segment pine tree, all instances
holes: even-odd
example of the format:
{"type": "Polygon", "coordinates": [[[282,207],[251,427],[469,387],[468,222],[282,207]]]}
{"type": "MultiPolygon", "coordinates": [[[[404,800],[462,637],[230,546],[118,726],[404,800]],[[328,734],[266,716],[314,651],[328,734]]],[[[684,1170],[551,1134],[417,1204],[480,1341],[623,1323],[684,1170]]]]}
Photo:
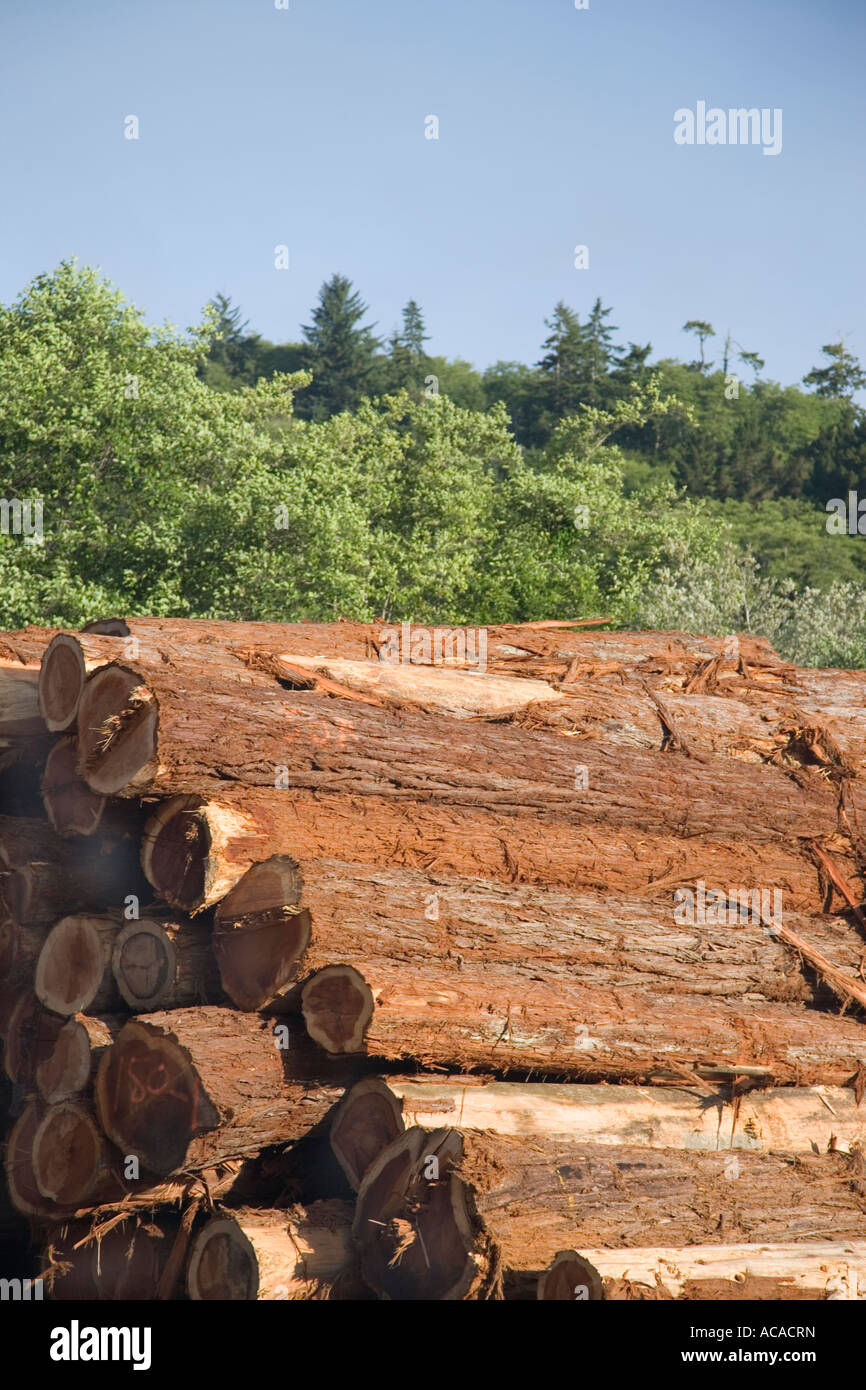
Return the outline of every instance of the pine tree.
{"type": "Polygon", "coordinates": [[[858,358],[846,349],[843,341],[833,344],[824,345],[820,351],[830,360],[826,366],[813,368],[802,380],[807,386],[813,386],[820,397],[849,397],[866,385],[866,376],[863,372],[858,358]]]}
{"type": "Polygon", "coordinates": [[[555,306],[552,316],[544,322],[551,332],[542,345],[544,355],[537,365],[549,382],[548,397],[549,407],[557,417],[574,412],[582,399],[583,373],[583,337],[578,315],[561,300],[555,306]]]}
{"type": "Polygon", "coordinates": [[[307,345],[307,364],[313,373],[313,380],[300,403],[315,418],[324,418],[339,412],[356,408],[364,394],[373,369],[376,350],[382,345],[373,334],[373,326],[361,325],[369,309],[348,278],[336,273],[320,290],[319,302],[312,312],[312,324],[302,326],[307,345]]]}
{"type": "Polygon", "coordinates": [[[417,362],[425,357],[424,343],[429,340],[429,336],[425,331],[425,326],[421,309],[415,299],[410,299],[404,307],[402,313],[402,330],[400,334],[400,340],[412,359],[417,362]]]}
{"type": "Polygon", "coordinates": [[[236,389],[240,386],[252,384],[255,374],[257,349],[260,342],[260,335],[247,332],[249,321],[242,319],[242,310],[233,304],[230,297],[220,292],[209,303],[213,328],[209,346],[207,365],[202,373],[210,384],[223,389],[236,389]]]}

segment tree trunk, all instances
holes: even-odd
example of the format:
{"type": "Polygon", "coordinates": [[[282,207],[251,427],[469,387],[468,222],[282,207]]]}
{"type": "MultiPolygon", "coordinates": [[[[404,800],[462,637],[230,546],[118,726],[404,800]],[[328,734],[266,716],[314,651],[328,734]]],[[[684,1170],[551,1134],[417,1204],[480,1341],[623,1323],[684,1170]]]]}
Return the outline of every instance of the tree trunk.
{"type": "Polygon", "coordinates": [[[79,1209],[105,1201],[123,1198],[123,1188],[119,1180],[117,1161],[88,1104],[82,1101],[69,1100],[48,1106],[32,1138],[32,1169],[37,1188],[43,1197],[65,1209],[79,1209]]]}
{"type": "MultiPolygon", "coordinates": [[[[590,1249],[583,1252],[586,1283],[590,1285],[593,1270],[607,1300],[644,1301],[730,1301],[853,1300],[866,1295],[866,1241],[827,1241],[790,1244],[698,1245],[684,1248],[590,1249]]],[[[550,1301],[573,1301],[579,1295],[574,1292],[581,1272],[574,1262],[574,1252],[562,1252],[558,1267],[539,1277],[538,1297],[550,1301]],[[578,1275],[573,1285],[568,1284],[573,1271],[578,1275]]],[[[597,1286],[593,1279],[589,1299],[595,1300],[597,1286]]]]}
{"type": "Polygon", "coordinates": [[[131,894],[146,902],[151,894],[140,867],[138,840],[132,835],[106,834],[73,841],[61,839],[46,821],[3,816],[0,820],[0,871],[4,871],[3,894],[8,910],[19,924],[31,925],[49,924],[66,915],[84,911],[98,911],[121,903],[131,894]]]}
{"type": "Polygon", "coordinates": [[[358,1296],[360,1281],[351,1234],[353,1212],[350,1204],[334,1200],[313,1203],[309,1208],[297,1207],[285,1211],[245,1209],[220,1214],[210,1219],[193,1239],[187,1269],[187,1290],[192,1301],[227,1300],[301,1300],[358,1296]]]}
{"type": "Polygon", "coordinates": [[[213,948],[224,990],[238,1007],[247,1010],[257,1010],[272,1002],[288,989],[293,990],[298,970],[297,964],[309,945],[311,932],[310,914],[300,902],[302,890],[297,863],[287,856],[276,856],[250,869],[217,908],[214,915],[213,948]]]}
{"type": "Polygon", "coordinates": [[[38,1069],[44,1060],[52,1054],[63,1025],[63,1019],[45,1009],[31,988],[24,988],[17,996],[11,1008],[5,1030],[4,1063],[6,1073],[12,1082],[29,1090],[34,1089],[38,1069]]]}
{"type": "MultiPolygon", "coordinates": [[[[730,1088],[713,1095],[710,1087],[645,1088],[622,1085],[487,1082],[471,1077],[431,1078],[421,1076],[363,1080],[347,1094],[346,1103],[363,1087],[376,1084],[404,1114],[406,1124],[432,1128],[446,1124],[456,1128],[525,1136],[540,1135],[615,1147],[624,1143],[644,1147],[716,1151],[735,1150],[764,1153],[776,1150],[792,1153],[854,1152],[858,1147],[866,1149],[866,1112],[857,1102],[854,1089],[822,1086],[815,1088],[786,1087],[732,1094],[730,1088]]],[[[362,1106],[353,1112],[352,1141],[366,1152],[377,1153],[399,1130],[382,1143],[375,1117],[368,1119],[362,1106]]]]}
{"type": "MultiPolygon", "coordinates": [[[[682,1079],[682,1069],[700,1074],[761,1072],[770,1082],[846,1083],[866,1053],[866,1031],[861,1023],[818,1011],[828,993],[789,947],[755,922],[690,926],[676,922],[674,900],[649,902],[604,895],[491,884],[479,879],[452,880],[395,869],[374,869],[331,859],[301,863],[295,893],[310,911],[313,937],[299,967],[306,976],[304,1011],[310,1024],[316,973],[327,966],[350,967],[336,981],[329,970],[316,1041],[337,1053],[358,1035],[352,1023],[368,1005],[367,985],[376,1004],[363,1044],[368,1056],[416,1061],[436,1068],[533,1071],[578,1079],[682,1079]]],[[[800,920],[784,914],[810,945],[832,957],[857,998],[862,947],[857,931],[841,919],[800,920]]]]}
{"type": "Polygon", "coordinates": [[[303,1048],[283,1023],[276,1032],[259,1018],[220,1008],[189,1008],[129,1021],[100,1061],[95,1088],[96,1107],[103,1129],[123,1154],[137,1155],[147,1171],[162,1176],[184,1169],[193,1170],[258,1152],[266,1145],[294,1141],[320,1121],[342,1093],[339,1082],[319,1085],[294,1079],[303,1066],[303,1048]]]}
{"type": "Polygon", "coordinates": [[[46,814],[53,829],[61,836],[91,836],[101,826],[106,804],[106,798],[93,792],[76,773],[77,743],[73,737],[59,739],[46,761],[42,784],[42,798],[46,814]]]}
{"type": "Polygon", "coordinates": [[[618,748],[495,723],[456,721],[411,713],[402,715],[316,694],[257,691],[252,695],[214,680],[207,691],[178,683],[177,675],[159,673],[146,688],[135,675],[112,665],[91,677],[81,703],[83,730],[79,737],[79,772],[95,791],[106,794],[191,794],[219,796],[226,783],[315,790],[483,808],[501,818],[534,811],[553,814],[569,825],[605,824],[676,836],[706,835],[775,843],[835,832],[838,795],[822,778],[801,773],[802,785],[775,768],[742,767],[733,760],[698,761],[671,753],[635,750],[625,768],[618,748]]]}
{"type": "MultiPolygon", "coordinates": [[[[162,802],[146,825],[141,858],[146,875],[158,895],[182,911],[193,912],[222,900],[253,864],[283,853],[299,860],[330,856],[338,845],[344,858],[370,865],[389,865],[517,883],[609,890],[621,895],[655,893],[659,882],[670,890],[702,879],[712,884],[771,884],[781,889],[786,906],[797,912],[825,912],[827,891],[813,857],[793,836],[791,842],[763,842],[754,838],[710,833],[677,839],[670,834],[595,822],[579,828],[544,813],[503,817],[478,808],[434,805],[416,800],[404,801],[259,788],[238,788],[215,799],[178,797],[162,802]]],[[[833,854],[843,876],[853,882],[858,863],[834,843],[833,854]]]]}
{"type": "Polygon", "coordinates": [[[0,735],[5,736],[11,735],[18,736],[41,733],[45,730],[38,703],[38,672],[35,668],[10,664],[0,659],[0,735]]]}
{"type": "Polygon", "coordinates": [[[561,1140],[412,1129],[397,1138],[371,1165],[359,1190],[354,1229],[361,1253],[363,1278],[382,1296],[401,1299],[478,1297],[479,1271],[487,1272],[486,1292],[498,1294],[502,1268],[543,1270],[559,1250],[642,1244],[662,1226],[672,1245],[730,1243],[732,1238],[760,1242],[793,1240],[817,1233],[827,1238],[855,1238],[862,1234],[866,1195],[861,1156],[724,1155],[569,1143],[561,1140]]]}

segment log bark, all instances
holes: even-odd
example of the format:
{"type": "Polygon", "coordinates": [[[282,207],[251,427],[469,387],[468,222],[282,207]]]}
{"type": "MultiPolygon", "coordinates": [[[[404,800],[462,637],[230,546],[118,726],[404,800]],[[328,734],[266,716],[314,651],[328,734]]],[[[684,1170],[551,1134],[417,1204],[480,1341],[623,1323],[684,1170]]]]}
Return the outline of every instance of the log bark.
{"type": "Polygon", "coordinates": [[[407,665],[378,661],[362,661],[280,652],[275,658],[277,671],[311,671],[349,690],[373,697],[387,707],[420,709],[458,719],[501,718],[540,704],[560,705],[563,697],[546,682],[529,678],[450,669],[444,667],[407,665]]]}
{"type": "Polygon", "coordinates": [[[182,1169],[193,1170],[257,1152],[267,1145],[294,1141],[318,1123],[342,1094],[339,1084],[307,1084],[291,1078],[298,1069],[288,1033],[277,1034],[259,1018],[220,1008],[193,1008],[155,1014],[128,1022],[100,1061],[95,1088],[96,1108],[104,1131],[123,1153],[136,1155],[147,1170],[162,1177],[182,1169]],[[289,1047],[278,1046],[288,1038],[289,1047]]]}
{"type": "Polygon", "coordinates": [[[90,679],[81,705],[85,728],[79,736],[79,773],[100,793],[220,795],[226,784],[296,788],[483,808],[501,818],[538,810],[572,825],[605,824],[677,836],[705,835],[776,843],[835,833],[838,825],[838,793],[816,774],[796,782],[775,768],[746,768],[725,760],[703,762],[670,753],[635,750],[624,769],[620,750],[587,741],[575,742],[552,733],[483,722],[467,724],[426,715],[393,713],[314,694],[259,691],[247,696],[215,681],[208,693],[181,687],[161,672],[148,688],[133,674],[111,665],[90,679]]]}
{"type": "Polygon", "coordinates": [[[544,1269],[559,1250],[574,1249],[585,1254],[599,1246],[643,1245],[661,1226],[673,1245],[804,1240],[819,1233],[823,1238],[856,1238],[861,1234],[866,1197],[862,1156],[717,1155],[676,1150],[618,1149],[550,1140],[411,1129],[397,1139],[373,1162],[359,1190],[354,1229],[361,1253],[363,1277],[381,1296],[404,1299],[477,1297],[478,1270],[485,1268],[494,1297],[501,1288],[501,1269],[544,1269]],[[492,1285],[490,1271],[499,1265],[499,1286],[492,1285]]]}
{"type": "Polygon", "coordinates": [[[67,914],[83,911],[100,911],[109,906],[121,904],[131,894],[146,902],[152,895],[140,867],[138,842],[132,834],[96,834],[85,840],[62,840],[45,820],[0,816],[0,872],[4,873],[3,894],[7,908],[17,922],[27,925],[48,924],[67,914]]]}
{"type": "Polygon", "coordinates": [[[284,1211],[245,1209],[213,1216],[193,1238],[187,1269],[187,1291],[192,1301],[304,1300],[358,1296],[360,1281],[352,1238],[352,1206],[334,1199],[284,1211]]]}
{"type": "MultiPolygon", "coordinates": [[[[147,824],[142,843],[142,866],[156,893],[182,911],[193,912],[222,900],[253,864],[282,853],[301,859],[331,856],[337,844],[344,858],[370,865],[389,865],[504,881],[606,889],[622,894],[644,894],[697,882],[774,884],[795,912],[825,912],[828,889],[820,877],[814,856],[796,841],[768,843],[748,838],[707,834],[679,838],[666,833],[593,823],[578,828],[545,813],[504,818],[478,808],[435,806],[417,800],[392,802],[380,797],[352,797],[261,788],[237,789],[216,799],[177,797],[161,803],[147,824]]],[[[859,866],[844,841],[832,841],[833,854],[843,875],[852,882],[859,866]]]]}
{"type": "MultiPolygon", "coordinates": [[[[692,1301],[750,1301],[843,1300],[862,1299],[866,1293],[866,1241],[826,1241],[762,1244],[586,1250],[581,1256],[601,1280],[604,1299],[618,1301],[666,1301],[676,1299],[692,1301]]],[[[547,1292],[536,1295],[552,1301],[569,1301],[567,1259],[565,1270],[551,1281],[548,1275],[547,1292]]],[[[565,1257],[575,1252],[560,1252],[565,1257]]]]}
{"type": "MultiPolygon", "coordinates": [[[[839,1084],[850,1080],[865,1053],[866,1031],[860,1022],[818,1010],[828,1002],[826,989],[802,967],[798,955],[757,923],[689,926],[675,921],[673,899],[643,902],[613,896],[511,886],[318,860],[302,862],[296,875],[312,921],[312,939],[299,968],[310,977],[327,965],[349,966],[360,974],[372,992],[376,1007],[363,1044],[368,1055],[395,1060],[407,1058],[436,1068],[533,1071],[577,1079],[682,1079],[682,1068],[704,1075],[759,1071],[768,1081],[839,1084]]],[[[858,932],[840,918],[800,920],[785,912],[785,919],[843,970],[855,997],[862,949],[858,932]]],[[[332,1050],[345,1046],[353,994],[344,990],[332,1050]]]]}

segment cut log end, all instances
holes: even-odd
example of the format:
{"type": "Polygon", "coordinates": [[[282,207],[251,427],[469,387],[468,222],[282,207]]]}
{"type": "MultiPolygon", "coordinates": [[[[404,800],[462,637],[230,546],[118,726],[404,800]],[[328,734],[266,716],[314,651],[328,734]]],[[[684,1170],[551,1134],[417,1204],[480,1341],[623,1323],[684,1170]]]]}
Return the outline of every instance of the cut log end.
{"type": "Polygon", "coordinates": [[[47,936],[36,964],[34,987],[37,996],[44,1006],[55,1013],[64,1016],[86,1011],[97,997],[106,972],[106,948],[104,942],[106,935],[113,935],[117,927],[108,919],[82,914],[65,917],[53,927],[47,936]]]}
{"type": "Polygon", "coordinates": [[[174,1039],[140,1020],[132,1020],[122,1028],[113,1046],[106,1051],[99,1064],[95,1087],[96,1109],[104,1131],[123,1154],[137,1156],[145,1169],[164,1177],[182,1168],[191,1139],[220,1125],[220,1115],[206,1093],[187,1052],[174,1039]]]}
{"type": "Polygon", "coordinates": [[[71,1100],[49,1107],[34,1135],[32,1161],[35,1180],[41,1194],[63,1207],[76,1208],[85,1206],[105,1175],[107,1166],[105,1142],[91,1113],[81,1105],[71,1100]]]}
{"type": "Polygon", "coordinates": [[[310,913],[301,907],[302,883],[296,862],[288,856],[278,855],[253,865],[216,909],[214,921],[214,948],[224,990],[240,1008],[251,1011],[264,1008],[296,980],[299,961],[309,945],[312,929],[310,913]]]}
{"type": "Polygon", "coordinates": [[[216,1218],[209,1221],[193,1241],[187,1273],[187,1290],[192,1301],[253,1301],[258,1297],[259,1283],[258,1260],[253,1246],[237,1222],[229,1218],[216,1218]]]}
{"type": "Polygon", "coordinates": [[[43,802],[49,821],[58,834],[65,837],[92,835],[101,822],[106,802],[105,797],[91,790],[77,774],[77,744],[74,738],[69,737],[60,740],[52,750],[46,761],[41,788],[43,802]]]}
{"type": "Polygon", "coordinates": [[[190,912],[197,910],[207,898],[206,868],[210,846],[210,836],[205,820],[187,805],[188,798],[169,799],[161,805],[147,823],[142,844],[142,866],[146,876],[159,896],[176,908],[190,912]]]}
{"type": "Polygon", "coordinates": [[[329,1053],[342,1054],[357,1052],[363,1049],[365,1036],[374,1012],[373,993],[361,974],[350,965],[336,964],[324,967],[306,981],[301,993],[301,1007],[309,1036],[329,1053]]]}
{"type": "Polygon", "coordinates": [[[605,1297],[602,1276],[592,1263],[573,1250],[564,1250],[558,1252],[547,1269],[538,1276],[537,1299],[543,1301],[600,1301],[605,1297]]]}
{"type": "Polygon", "coordinates": [[[156,765],[158,715],[155,701],[134,672],[111,662],[98,669],[87,680],[80,702],[78,716],[78,771],[91,789],[103,795],[128,794],[148,783],[151,771],[156,765]]]}
{"type": "Polygon", "coordinates": [[[38,1069],[44,1060],[51,1056],[64,1021],[45,1009],[32,991],[26,990],[17,999],[11,1010],[6,1029],[4,1061],[7,1074],[14,1083],[32,1088],[38,1069]]]}
{"type": "Polygon", "coordinates": [[[498,1278],[497,1254],[478,1218],[471,1191],[457,1173],[463,1150],[460,1134],[448,1129],[429,1131],[413,1127],[393,1141],[370,1166],[359,1191],[353,1232],[361,1257],[362,1276],[380,1297],[392,1300],[446,1301],[495,1296],[498,1278]]]}
{"type": "MultiPolygon", "coordinates": [[[[68,1018],[62,1023],[50,1052],[39,1061],[35,1070],[35,1079],[40,1094],[47,1103],[54,1104],[67,1100],[84,1091],[89,1082],[92,1068],[92,1039],[83,1019],[79,1016],[68,1018]]],[[[104,1044],[108,1043],[110,1034],[105,1028],[104,1044]]]]}
{"type": "Polygon", "coordinates": [[[117,987],[124,1001],[135,1011],[150,1011],[171,1005],[177,966],[177,954],[172,940],[159,923],[143,919],[127,923],[119,932],[113,947],[112,966],[117,987]]]}
{"type": "Polygon", "coordinates": [[[330,1129],[330,1141],[331,1147],[352,1188],[357,1192],[372,1162],[405,1129],[402,1102],[380,1078],[370,1077],[362,1080],[349,1090],[339,1106],[330,1129]]]}
{"type": "Polygon", "coordinates": [[[80,645],[76,638],[70,634],[60,633],[52,639],[42,659],[38,690],[39,708],[48,730],[54,732],[62,732],[72,727],[75,723],[82,693],[86,679],[85,659],[80,645]]]}

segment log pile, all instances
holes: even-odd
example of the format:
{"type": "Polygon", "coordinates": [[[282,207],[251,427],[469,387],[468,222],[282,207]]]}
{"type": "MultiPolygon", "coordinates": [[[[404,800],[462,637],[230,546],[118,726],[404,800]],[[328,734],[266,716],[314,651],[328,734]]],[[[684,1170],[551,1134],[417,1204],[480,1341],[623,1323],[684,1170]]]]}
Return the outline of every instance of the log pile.
{"type": "Polygon", "coordinates": [[[866,918],[862,907],[866,846],[866,673],[797,670],[760,638],[600,632],[591,622],[541,622],[469,632],[348,623],[281,625],[128,618],[99,620],[80,633],[38,628],[0,635],[0,1018],[4,1152],[0,1237],[18,1242],[57,1299],[413,1299],[857,1298],[866,1293],[866,918]]]}

